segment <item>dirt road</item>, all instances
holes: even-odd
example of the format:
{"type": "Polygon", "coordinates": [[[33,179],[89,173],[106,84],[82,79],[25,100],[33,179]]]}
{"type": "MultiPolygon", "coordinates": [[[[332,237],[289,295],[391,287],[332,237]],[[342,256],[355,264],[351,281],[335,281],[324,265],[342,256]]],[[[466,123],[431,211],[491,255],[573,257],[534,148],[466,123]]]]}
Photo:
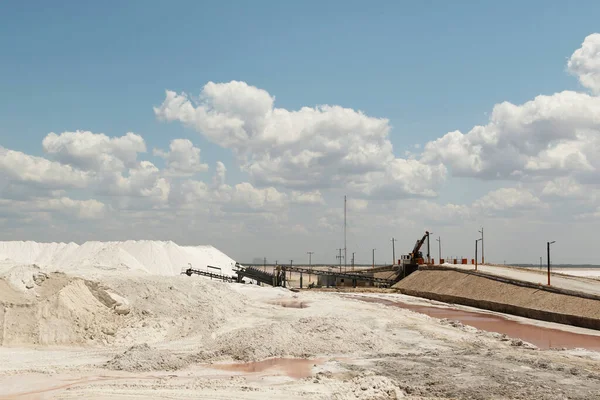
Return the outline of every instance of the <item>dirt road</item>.
{"type": "MultiPolygon", "coordinates": [[[[538,284],[547,284],[547,271],[538,270],[513,267],[509,267],[482,265],[478,265],[478,271],[535,283],[538,284]]],[[[553,274],[551,269],[551,285],[562,288],[572,290],[598,295],[600,295],[600,281],[584,277],[569,276],[553,274]]],[[[447,264],[449,266],[463,269],[474,270],[474,265],[447,264]]]]}

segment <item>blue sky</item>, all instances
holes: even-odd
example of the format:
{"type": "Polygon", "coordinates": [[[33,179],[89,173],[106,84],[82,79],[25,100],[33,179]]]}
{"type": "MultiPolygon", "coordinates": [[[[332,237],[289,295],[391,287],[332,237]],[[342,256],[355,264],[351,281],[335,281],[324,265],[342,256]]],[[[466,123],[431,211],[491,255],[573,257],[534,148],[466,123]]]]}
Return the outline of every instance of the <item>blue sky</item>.
{"type": "MultiPolygon", "coordinates": [[[[0,6],[0,146],[43,157],[42,141],[49,132],[84,130],[116,137],[131,131],[143,136],[150,154],[144,157],[163,168],[161,159],[151,154],[153,148],[168,148],[170,140],[188,137],[201,151],[201,160],[210,166],[203,179],[211,179],[216,161],[223,161],[232,184],[250,179],[247,174],[240,172],[231,149],[211,142],[188,125],[159,121],[152,108],[164,102],[166,89],[198,95],[207,82],[241,81],[266,91],[275,98],[275,106],[291,110],[328,103],[362,111],[370,117],[389,118],[392,129],[389,138],[397,157],[457,129],[466,134],[474,125],[485,124],[495,104],[507,101],[520,105],[540,94],[551,94],[565,90],[585,91],[574,75],[567,73],[566,62],[586,37],[598,29],[599,2],[580,1],[568,7],[561,1],[500,2],[386,1],[370,3],[354,1],[300,2],[187,1],[165,2],[148,1],[64,2],[3,2],[0,6]]],[[[495,181],[467,178],[452,176],[437,188],[439,203],[469,203],[502,185],[495,181]]]]}
{"type": "Polygon", "coordinates": [[[362,110],[370,115],[390,118],[393,128],[392,139],[399,149],[437,137],[453,129],[466,129],[485,120],[484,113],[499,101],[522,102],[538,94],[578,87],[576,79],[564,73],[564,61],[583,38],[596,29],[600,3],[581,1],[569,11],[558,1],[459,2],[431,1],[408,2],[382,1],[369,6],[357,1],[302,2],[182,1],[171,3],[147,1],[67,2],[52,3],[39,2],[33,7],[31,3],[5,2],[0,8],[0,44],[3,56],[0,66],[2,141],[7,146],[29,151],[40,151],[33,138],[42,138],[47,132],[71,129],[88,129],[114,135],[130,130],[142,132],[149,143],[165,143],[176,127],[157,124],[149,106],[158,103],[165,89],[198,93],[206,81],[242,80],[275,94],[279,106],[294,110],[304,105],[337,104],[362,110]],[[36,119],[31,121],[31,109],[36,109],[36,119]]]}

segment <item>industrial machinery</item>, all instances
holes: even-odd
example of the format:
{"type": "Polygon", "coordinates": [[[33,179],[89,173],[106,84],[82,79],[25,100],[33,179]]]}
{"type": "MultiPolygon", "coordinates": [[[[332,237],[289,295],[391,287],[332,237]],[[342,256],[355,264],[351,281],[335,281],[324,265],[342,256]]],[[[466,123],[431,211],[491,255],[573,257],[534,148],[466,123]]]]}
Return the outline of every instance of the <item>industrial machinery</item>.
{"type": "Polygon", "coordinates": [[[417,241],[412,251],[407,255],[402,255],[399,263],[402,267],[403,273],[403,277],[404,277],[416,271],[420,265],[424,264],[425,262],[421,249],[426,239],[429,241],[429,233],[427,230],[424,235],[421,239],[417,241]]]}

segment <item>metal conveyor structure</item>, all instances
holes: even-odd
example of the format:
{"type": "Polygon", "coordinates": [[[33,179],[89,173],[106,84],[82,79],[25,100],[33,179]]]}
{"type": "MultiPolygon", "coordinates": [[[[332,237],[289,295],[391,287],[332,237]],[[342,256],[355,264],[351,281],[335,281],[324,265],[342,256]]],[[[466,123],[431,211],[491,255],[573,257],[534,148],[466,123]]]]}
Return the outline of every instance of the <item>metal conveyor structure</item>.
{"type": "Polygon", "coordinates": [[[187,274],[185,275],[190,276],[193,274],[199,275],[203,276],[221,280],[225,282],[233,282],[236,278],[231,276],[204,271],[196,269],[191,268],[187,268],[186,270],[181,273],[182,274],[187,274]]]}
{"type": "Polygon", "coordinates": [[[302,274],[327,276],[347,280],[355,286],[358,281],[368,282],[381,287],[391,287],[399,279],[391,279],[379,278],[359,272],[351,273],[337,272],[330,270],[324,270],[300,267],[284,266],[277,266],[274,273],[267,272],[253,266],[245,267],[237,263],[234,268],[237,276],[231,276],[195,269],[191,267],[186,269],[181,273],[190,276],[194,274],[216,279],[226,282],[241,282],[245,278],[264,284],[272,286],[281,286],[286,287],[288,280],[288,273],[296,273],[300,274],[300,287],[302,288],[302,274]]]}
{"type": "Polygon", "coordinates": [[[270,273],[259,269],[255,267],[244,267],[239,264],[236,264],[235,268],[236,270],[238,283],[245,277],[257,281],[257,282],[273,286],[285,286],[282,282],[286,279],[281,273],[277,274],[270,273]]]}
{"type": "Polygon", "coordinates": [[[373,283],[381,286],[388,287],[392,286],[396,281],[394,280],[379,278],[362,274],[354,273],[348,273],[329,271],[309,269],[308,268],[285,266],[280,267],[284,274],[288,271],[302,274],[323,275],[346,279],[354,283],[357,281],[364,281],[373,283]]]}

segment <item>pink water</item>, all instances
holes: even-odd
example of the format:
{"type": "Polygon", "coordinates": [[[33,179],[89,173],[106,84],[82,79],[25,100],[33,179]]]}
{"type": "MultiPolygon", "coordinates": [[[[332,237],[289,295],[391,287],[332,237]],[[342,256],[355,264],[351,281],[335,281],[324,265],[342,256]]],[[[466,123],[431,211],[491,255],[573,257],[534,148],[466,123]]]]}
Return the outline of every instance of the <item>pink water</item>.
{"type": "Polygon", "coordinates": [[[582,348],[590,350],[600,350],[600,336],[582,334],[520,322],[505,318],[499,315],[466,311],[457,309],[418,305],[414,305],[386,299],[367,297],[351,297],[363,301],[388,305],[421,313],[435,318],[456,320],[464,324],[486,331],[499,333],[531,343],[542,349],[557,348],[582,348]]]}

